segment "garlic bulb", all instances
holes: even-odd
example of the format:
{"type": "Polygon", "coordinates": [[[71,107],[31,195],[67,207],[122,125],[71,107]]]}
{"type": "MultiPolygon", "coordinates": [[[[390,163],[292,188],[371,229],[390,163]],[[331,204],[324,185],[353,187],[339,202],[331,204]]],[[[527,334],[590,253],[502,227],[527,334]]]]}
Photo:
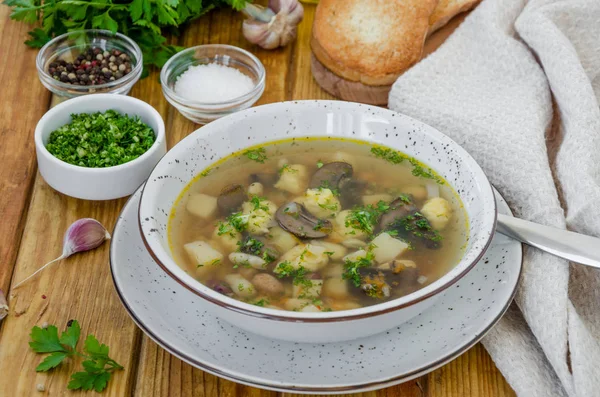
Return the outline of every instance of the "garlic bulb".
{"type": "Polygon", "coordinates": [[[303,18],[304,12],[303,7],[298,0],[270,0],[267,8],[249,3],[246,6],[242,11],[248,18],[243,23],[243,33],[246,39],[252,43],[266,49],[272,49],[286,45],[290,42],[295,39],[297,32],[297,26],[303,18]]]}
{"type": "Polygon", "coordinates": [[[90,218],[84,218],[76,221],[67,229],[63,241],[63,251],[61,256],[47,263],[32,274],[17,284],[12,288],[17,288],[25,282],[33,277],[45,268],[53,263],[66,258],[76,253],[93,249],[98,247],[106,240],[111,239],[110,235],[101,223],[94,219],[90,218]]]}

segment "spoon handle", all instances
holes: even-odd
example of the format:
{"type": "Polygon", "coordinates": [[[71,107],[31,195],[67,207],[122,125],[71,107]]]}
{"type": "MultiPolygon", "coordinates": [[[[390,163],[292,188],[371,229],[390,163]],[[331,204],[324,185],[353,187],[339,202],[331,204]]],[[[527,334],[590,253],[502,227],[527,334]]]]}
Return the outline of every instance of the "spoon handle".
{"type": "Polygon", "coordinates": [[[575,262],[593,267],[600,268],[600,238],[593,237],[565,230],[555,228],[535,223],[509,216],[498,214],[498,218],[497,231],[507,236],[544,251],[556,256],[575,262]]]}

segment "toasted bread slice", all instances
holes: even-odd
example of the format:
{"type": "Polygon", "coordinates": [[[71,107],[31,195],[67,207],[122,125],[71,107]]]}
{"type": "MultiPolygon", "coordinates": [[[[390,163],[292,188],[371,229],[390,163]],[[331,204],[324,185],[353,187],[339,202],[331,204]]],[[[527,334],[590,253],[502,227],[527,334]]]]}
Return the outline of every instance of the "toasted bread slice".
{"type": "Polygon", "coordinates": [[[360,82],[367,85],[388,85],[393,83],[398,76],[421,58],[424,42],[429,30],[429,20],[439,0],[321,0],[317,8],[313,26],[311,45],[313,52],[318,60],[331,71],[347,80],[360,82]]]}
{"type": "Polygon", "coordinates": [[[429,35],[448,23],[448,21],[458,14],[469,10],[475,7],[481,0],[439,0],[439,3],[431,15],[429,21],[430,28],[429,29],[429,35]]]}

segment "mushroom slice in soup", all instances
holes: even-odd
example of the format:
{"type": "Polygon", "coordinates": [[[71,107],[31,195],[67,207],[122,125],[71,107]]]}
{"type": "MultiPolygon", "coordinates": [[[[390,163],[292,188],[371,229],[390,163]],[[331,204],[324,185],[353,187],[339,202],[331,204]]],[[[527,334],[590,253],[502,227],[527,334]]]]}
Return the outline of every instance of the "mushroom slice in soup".
{"type": "Polygon", "coordinates": [[[296,202],[290,202],[280,207],[276,212],[275,217],[281,228],[291,233],[300,238],[323,238],[329,235],[333,231],[333,226],[330,221],[317,218],[310,213],[303,205],[296,202]]]}
{"type": "Polygon", "coordinates": [[[333,190],[339,189],[341,182],[351,178],[353,174],[353,167],[349,164],[345,162],[332,162],[324,165],[315,172],[312,177],[309,186],[310,189],[325,188],[333,190]]]}

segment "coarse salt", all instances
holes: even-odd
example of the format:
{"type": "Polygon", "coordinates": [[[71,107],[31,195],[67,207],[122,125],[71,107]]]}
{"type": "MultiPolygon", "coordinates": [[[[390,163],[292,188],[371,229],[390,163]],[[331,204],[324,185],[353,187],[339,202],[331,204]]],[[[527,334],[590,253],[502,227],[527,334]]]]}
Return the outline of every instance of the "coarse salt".
{"type": "Polygon", "coordinates": [[[192,66],[178,77],[174,87],[175,93],[183,98],[198,102],[213,103],[222,102],[234,99],[244,95],[251,91],[254,86],[252,79],[234,68],[219,64],[214,63],[192,66]]]}

